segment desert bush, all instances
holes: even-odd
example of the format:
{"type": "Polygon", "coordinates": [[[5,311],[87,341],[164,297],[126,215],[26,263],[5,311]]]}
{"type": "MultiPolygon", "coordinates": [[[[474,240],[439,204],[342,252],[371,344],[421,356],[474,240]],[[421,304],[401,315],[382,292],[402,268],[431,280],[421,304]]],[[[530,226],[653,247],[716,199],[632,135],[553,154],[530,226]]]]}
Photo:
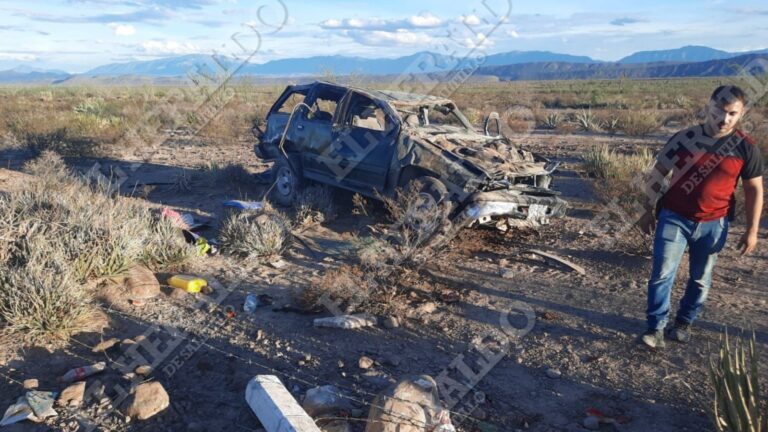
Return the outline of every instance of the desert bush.
{"type": "Polygon", "coordinates": [[[263,211],[253,211],[249,210],[231,213],[222,226],[219,233],[219,239],[223,249],[233,255],[248,259],[268,258],[281,255],[287,250],[291,243],[292,237],[289,220],[283,215],[267,205],[263,211]]]}
{"type": "Polygon", "coordinates": [[[133,265],[142,262],[158,269],[174,264],[181,264],[193,256],[195,249],[185,243],[180,231],[171,229],[170,222],[154,217],[147,207],[132,199],[115,195],[109,185],[102,183],[91,184],[70,172],[59,156],[45,151],[40,157],[27,164],[25,169],[36,176],[34,180],[26,183],[22,190],[0,195],[0,267],[5,276],[0,301],[0,314],[5,324],[4,331],[22,336],[36,343],[45,338],[56,338],[82,330],[90,313],[89,299],[82,291],[82,286],[91,282],[122,275],[133,265]]]}
{"type": "Polygon", "coordinates": [[[97,310],[91,303],[86,289],[72,277],[70,266],[64,257],[49,249],[52,245],[40,236],[26,239],[30,255],[22,265],[10,265],[6,263],[0,263],[0,334],[2,342],[16,344],[19,339],[25,344],[46,345],[55,345],[65,342],[71,335],[84,331],[101,329],[95,328],[97,310]]]}
{"type": "Polygon", "coordinates": [[[717,361],[710,360],[710,377],[714,390],[714,396],[710,414],[716,430],[721,432],[730,431],[758,432],[768,430],[768,415],[761,406],[758,364],[758,356],[755,345],[755,338],[754,334],[745,348],[745,342],[737,343],[733,351],[728,338],[727,332],[721,339],[721,345],[717,361]]]}
{"type": "Polygon", "coordinates": [[[549,113],[543,120],[541,124],[543,128],[552,130],[557,129],[563,120],[563,117],[558,113],[549,113]]]}
{"type": "Polygon", "coordinates": [[[295,211],[294,222],[297,227],[304,228],[335,219],[337,211],[334,202],[333,190],[326,185],[314,184],[301,189],[295,198],[293,207],[295,211]]]}
{"type": "Polygon", "coordinates": [[[647,202],[647,197],[643,188],[645,176],[651,168],[654,160],[652,153],[646,148],[635,154],[620,154],[604,145],[594,147],[584,155],[585,167],[588,174],[596,178],[594,185],[595,191],[602,202],[608,205],[608,209],[618,222],[625,225],[620,234],[617,245],[625,251],[633,253],[646,254],[650,253],[652,245],[652,237],[643,233],[632,223],[641,215],[637,215],[638,204],[643,204],[647,202]]]}
{"type": "Polygon", "coordinates": [[[646,136],[656,131],[660,128],[661,124],[660,120],[654,112],[650,111],[631,111],[622,117],[620,124],[620,128],[626,135],[633,136],[646,136]]]}
{"type": "Polygon", "coordinates": [[[327,270],[321,277],[313,279],[308,286],[293,293],[300,307],[308,309],[319,307],[324,307],[332,313],[355,313],[375,300],[373,296],[375,283],[371,281],[365,271],[358,266],[344,264],[337,268],[327,270]]]}
{"type": "Polygon", "coordinates": [[[599,130],[599,121],[590,109],[586,110],[582,110],[575,115],[575,122],[580,130],[587,132],[593,132],[599,130]]]}

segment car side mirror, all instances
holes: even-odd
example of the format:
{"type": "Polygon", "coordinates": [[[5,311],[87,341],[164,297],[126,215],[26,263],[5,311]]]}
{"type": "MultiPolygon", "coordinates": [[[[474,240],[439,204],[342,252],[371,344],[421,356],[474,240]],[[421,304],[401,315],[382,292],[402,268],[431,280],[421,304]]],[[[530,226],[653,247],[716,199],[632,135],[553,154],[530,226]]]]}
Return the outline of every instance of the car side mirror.
{"type": "Polygon", "coordinates": [[[484,124],[484,131],[486,136],[499,136],[501,135],[500,122],[500,118],[499,113],[494,111],[490,113],[486,118],[484,124]],[[490,135],[490,128],[491,122],[495,122],[496,126],[496,135],[490,135]]]}

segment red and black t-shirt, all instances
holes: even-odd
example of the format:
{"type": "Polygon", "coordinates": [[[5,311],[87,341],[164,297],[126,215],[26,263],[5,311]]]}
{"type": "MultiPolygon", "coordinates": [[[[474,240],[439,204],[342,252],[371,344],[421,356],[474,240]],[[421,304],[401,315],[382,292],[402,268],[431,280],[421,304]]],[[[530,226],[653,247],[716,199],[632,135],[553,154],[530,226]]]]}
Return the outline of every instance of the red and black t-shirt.
{"type": "Polygon", "coordinates": [[[763,175],[763,163],[759,150],[750,136],[738,130],[727,136],[717,139],[707,136],[704,127],[700,125],[682,131],[673,136],[658,155],[657,160],[672,170],[672,179],[668,190],[662,199],[661,206],[671,210],[692,220],[701,222],[715,220],[727,215],[735,202],[734,191],[739,178],[750,179],[763,175]]]}

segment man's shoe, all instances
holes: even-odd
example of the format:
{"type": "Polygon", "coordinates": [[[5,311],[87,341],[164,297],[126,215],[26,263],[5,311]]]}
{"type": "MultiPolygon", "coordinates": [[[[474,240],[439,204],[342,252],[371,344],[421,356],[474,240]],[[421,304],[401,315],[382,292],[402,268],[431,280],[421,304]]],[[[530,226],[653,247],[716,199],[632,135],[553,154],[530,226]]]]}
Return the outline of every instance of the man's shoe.
{"type": "Polygon", "coordinates": [[[641,342],[645,345],[651,348],[663,348],[665,345],[664,337],[664,333],[663,329],[648,329],[641,337],[641,342]]]}
{"type": "Polygon", "coordinates": [[[668,335],[670,339],[681,343],[685,343],[689,342],[691,337],[691,333],[690,324],[680,322],[676,322],[670,331],[668,335]]]}

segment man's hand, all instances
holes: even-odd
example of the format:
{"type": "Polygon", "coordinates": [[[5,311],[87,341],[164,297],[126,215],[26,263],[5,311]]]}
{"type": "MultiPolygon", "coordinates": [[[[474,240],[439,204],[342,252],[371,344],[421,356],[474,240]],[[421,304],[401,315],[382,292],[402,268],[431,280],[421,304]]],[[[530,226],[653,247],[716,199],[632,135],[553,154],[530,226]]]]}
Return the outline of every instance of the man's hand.
{"type": "Polygon", "coordinates": [[[642,217],[638,220],[637,224],[642,232],[648,235],[652,235],[656,227],[656,220],[655,215],[652,209],[645,212],[642,217]]]}
{"type": "Polygon", "coordinates": [[[758,239],[757,232],[751,232],[747,231],[742,236],[738,243],[737,248],[739,249],[742,256],[750,254],[755,250],[757,243],[758,239]]]}

